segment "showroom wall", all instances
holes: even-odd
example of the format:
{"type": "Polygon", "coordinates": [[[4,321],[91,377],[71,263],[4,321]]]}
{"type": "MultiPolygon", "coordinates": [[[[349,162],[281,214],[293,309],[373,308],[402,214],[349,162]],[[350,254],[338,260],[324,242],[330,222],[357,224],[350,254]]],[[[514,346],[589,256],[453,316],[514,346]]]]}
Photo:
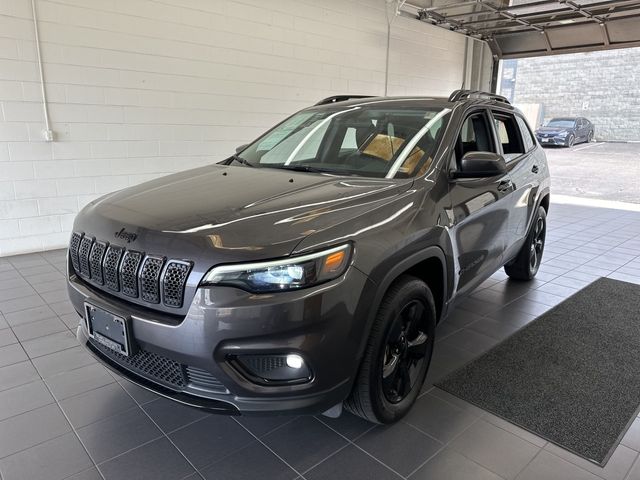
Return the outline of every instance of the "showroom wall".
{"type": "MultiPolygon", "coordinates": [[[[40,40],[53,142],[43,141],[44,120],[30,0],[1,0],[0,5],[0,256],[66,246],[75,213],[96,196],[171,172],[221,160],[283,117],[328,95],[341,93],[384,94],[387,39],[387,14],[384,0],[275,0],[268,2],[257,0],[36,0],[40,40]]],[[[388,90],[389,95],[421,94],[446,95],[460,86],[463,75],[465,37],[407,18],[397,17],[392,22],[388,90]]]]}

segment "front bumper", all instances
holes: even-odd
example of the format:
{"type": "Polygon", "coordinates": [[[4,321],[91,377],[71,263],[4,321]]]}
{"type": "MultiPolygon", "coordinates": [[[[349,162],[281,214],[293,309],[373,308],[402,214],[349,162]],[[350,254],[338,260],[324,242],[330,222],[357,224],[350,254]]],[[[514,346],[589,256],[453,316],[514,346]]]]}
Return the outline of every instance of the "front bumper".
{"type": "Polygon", "coordinates": [[[537,136],[537,139],[539,143],[543,146],[551,145],[560,146],[566,146],[568,137],[545,137],[537,136]]]}
{"type": "Polygon", "coordinates": [[[344,277],[320,286],[298,291],[256,295],[228,287],[204,287],[197,290],[185,317],[173,316],[129,303],[99,290],[82,280],[70,269],[68,277],[69,296],[77,312],[84,318],[85,304],[92,304],[129,321],[131,335],[138,350],[131,358],[119,355],[91,339],[85,321],[81,321],[77,333],[78,339],[103,363],[140,386],[182,403],[220,413],[316,413],[324,411],[343,401],[349,395],[359,362],[357,352],[361,351],[366,319],[358,305],[362,290],[371,286],[366,276],[354,268],[350,268],[344,277]],[[281,385],[258,384],[240,371],[230,359],[242,354],[278,354],[295,353],[305,358],[313,373],[312,379],[304,383],[281,385]]]}

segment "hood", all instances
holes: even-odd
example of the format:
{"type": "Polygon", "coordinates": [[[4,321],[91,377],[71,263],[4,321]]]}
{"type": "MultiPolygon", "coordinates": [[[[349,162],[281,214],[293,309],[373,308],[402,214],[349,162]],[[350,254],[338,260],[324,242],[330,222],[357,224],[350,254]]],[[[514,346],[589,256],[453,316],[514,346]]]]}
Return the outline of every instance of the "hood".
{"type": "Polygon", "coordinates": [[[303,238],[358,216],[408,189],[413,182],[409,179],[402,180],[370,179],[295,172],[275,169],[212,165],[164,177],[110,194],[90,203],[78,216],[74,229],[125,247],[152,253],[190,258],[205,258],[216,263],[272,258],[288,255],[303,238]]]}

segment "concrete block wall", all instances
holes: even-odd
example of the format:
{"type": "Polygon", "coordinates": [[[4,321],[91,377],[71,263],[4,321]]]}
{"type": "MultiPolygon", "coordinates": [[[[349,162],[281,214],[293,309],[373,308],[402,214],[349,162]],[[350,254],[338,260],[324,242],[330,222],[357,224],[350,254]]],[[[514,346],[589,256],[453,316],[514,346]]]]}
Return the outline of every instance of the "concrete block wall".
{"type": "Polygon", "coordinates": [[[640,48],[632,48],[524,59],[517,60],[514,103],[538,103],[543,106],[544,116],[547,120],[559,116],[583,116],[589,118],[595,125],[597,140],[612,141],[640,141],[640,96],[637,89],[640,84],[640,48]]]}
{"type": "MultiPolygon", "coordinates": [[[[218,161],[290,114],[331,94],[350,93],[380,95],[384,93],[387,35],[385,0],[275,0],[268,2],[260,0],[36,0],[45,79],[52,128],[57,140],[48,144],[43,138],[44,125],[30,0],[0,0],[0,256],[66,246],[74,216],[88,202],[105,193],[172,172],[218,161]]],[[[446,95],[461,85],[464,53],[464,37],[411,19],[398,17],[393,22],[390,48],[389,95],[446,95]]]]}

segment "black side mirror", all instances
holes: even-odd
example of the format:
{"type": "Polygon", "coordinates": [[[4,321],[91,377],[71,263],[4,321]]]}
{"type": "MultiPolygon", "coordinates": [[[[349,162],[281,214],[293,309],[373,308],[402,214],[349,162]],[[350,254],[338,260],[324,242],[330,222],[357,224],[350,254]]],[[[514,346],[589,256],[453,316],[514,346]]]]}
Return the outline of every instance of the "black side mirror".
{"type": "Polygon", "coordinates": [[[454,178],[477,178],[492,177],[505,174],[507,170],[505,160],[501,155],[491,152],[475,152],[467,152],[461,159],[458,171],[453,172],[454,178]]]}
{"type": "Polygon", "coordinates": [[[248,144],[244,144],[237,147],[236,146],[235,152],[238,153],[239,153],[245,149],[250,145],[248,144]]]}

